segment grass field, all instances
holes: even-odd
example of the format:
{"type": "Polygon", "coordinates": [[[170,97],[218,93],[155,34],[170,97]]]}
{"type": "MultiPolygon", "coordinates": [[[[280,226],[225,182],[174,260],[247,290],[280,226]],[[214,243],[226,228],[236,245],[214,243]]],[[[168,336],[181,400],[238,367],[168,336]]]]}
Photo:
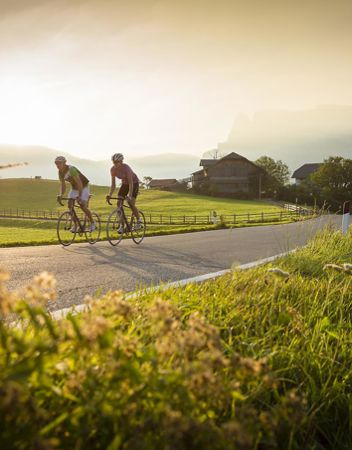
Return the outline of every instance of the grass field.
{"type": "Polygon", "coordinates": [[[173,449],[231,450],[272,449],[349,450],[352,446],[351,388],[352,296],[352,235],[345,236],[327,229],[304,248],[270,265],[244,271],[236,271],[215,280],[156,293],[140,292],[128,301],[122,292],[111,293],[100,299],[88,299],[90,307],[87,312],[58,321],[53,320],[42,305],[53,296],[54,282],[46,273],[37,278],[19,298],[7,292],[0,279],[2,298],[0,309],[3,315],[17,312],[24,322],[22,327],[7,326],[6,321],[0,321],[0,420],[0,443],[2,448],[50,448],[75,449],[95,448],[156,450],[173,449]]]}
{"type": "MultiPolygon", "coordinates": [[[[211,211],[216,210],[218,214],[239,214],[243,213],[272,212],[280,210],[277,206],[263,202],[241,200],[225,199],[182,193],[141,189],[138,199],[138,207],[148,214],[185,215],[208,215],[211,211]]],[[[59,182],[50,180],[20,179],[0,179],[0,211],[5,208],[43,210],[59,210],[56,199],[59,189],[59,182]]],[[[92,197],[90,208],[100,214],[107,214],[113,208],[105,203],[105,197],[108,192],[109,188],[100,186],[91,186],[92,197]]]]}
{"type": "MultiPolygon", "coordinates": [[[[141,189],[138,199],[138,206],[146,215],[181,216],[208,216],[214,209],[219,215],[271,212],[282,211],[279,207],[265,202],[225,199],[181,193],[176,193],[141,189]]],[[[0,181],[0,214],[3,209],[42,211],[60,211],[64,209],[56,204],[56,198],[59,188],[59,182],[51,180],[19,179],[5,179],[0,181]]],[[[56,222],[33,220],[0,219],[0,246],[51,244],[57,243],[56,230],[56,222]]],[[[197,225],[171,226],[159,225],[155,226],[148,226],[148,235],[166,234],[215,229],[214,225],[197,225]]],[[[91,186],[91,192],[93,196],[90,207],[105,219],[113,207],[106,204],[105,197],[108,191],[108,187],[96,186],[91,186]]],[[[100,239],[105,239],[105,225],[100,239]]],[[[86,239],[77,237],[76,243],[86,239]]]]}

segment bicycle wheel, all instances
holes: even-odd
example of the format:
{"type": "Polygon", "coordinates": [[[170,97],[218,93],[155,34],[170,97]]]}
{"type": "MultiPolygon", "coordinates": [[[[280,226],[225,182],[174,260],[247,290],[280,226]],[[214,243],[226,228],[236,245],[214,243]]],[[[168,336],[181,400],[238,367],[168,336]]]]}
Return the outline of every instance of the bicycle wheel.
{"type": "Polygon", "coordinates": [[[70,212],[66,211],[61,214],[58,219],[57,226],[57,234],[59,242],[64,246],[68,246],[74,241],[76,234],[76,230],[74,226],[74,222],[70,212]]]}
{"type": "Polygon", "coordinates": [[[139,212],[141,220],[141,223],[138,223],[136,218],[135,215],[132,215],[131,228],[131,233],[133,241],[137,244],[140,244],[143,240],[145,235],[146,227],[145,217],[143,213],[140,211],[139,212]]]}
{"type": "Polygon", "coordinates": [[[95,229],[91,231],[91,223],[87,217],[86,224],[86,228],[85,232],[86,238],[90,244],[94,244],[95,243],[99,240],[101,229],[101,224],[100,217],[95,212],[91,212],[92,217],[95,224],[95,229]]]}
{"type": "Polygon", "coordinates": [[[114,209],[108,218],[106,228],[107,238],[110,244],[114,246],[118,245],[121,241],[123,236],[123,232],[121,233],[118,232],[123,230],[123,221],[117,209],[114,209]]]}

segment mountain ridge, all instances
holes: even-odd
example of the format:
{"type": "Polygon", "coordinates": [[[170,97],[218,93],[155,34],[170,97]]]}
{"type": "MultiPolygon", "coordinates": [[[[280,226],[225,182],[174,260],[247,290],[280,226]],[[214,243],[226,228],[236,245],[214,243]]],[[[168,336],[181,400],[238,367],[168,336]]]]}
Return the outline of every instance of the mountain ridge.
{"type": "MultiPolygon", "coordinates": [[[[110,185],[110,169],[112,165],[111,160],[102,160],[96,161],[78,157],[62,151],[42,146],[24,146],[0,144],[0,162],[3,164],[27,162],[29,165],[3,170],[0,175],[4,178],[10,177],[19,178],[25,178],[39,176],[48,179],[57,179],[57,170],[54,164],[54,160],[56,156],[61,155],[65,156],[70,164],[77,166],[90,180],[92,183],[100,185],[110,185]]],[[[179,179],[189,177],[191,172],[197,170],[200,158],[196,155],[184,154],[167,153],[160,155],[151,155],[126,159],[126,163],[130,165],[141,180],[146,176],[150,176],[153,178],[174,178],[179,179]]]]}

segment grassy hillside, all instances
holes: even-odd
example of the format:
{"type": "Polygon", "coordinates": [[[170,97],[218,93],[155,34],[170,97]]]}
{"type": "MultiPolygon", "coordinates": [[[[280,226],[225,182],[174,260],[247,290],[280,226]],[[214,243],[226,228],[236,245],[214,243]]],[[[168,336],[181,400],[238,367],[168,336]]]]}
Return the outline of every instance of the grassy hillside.
{"type": "MultiPolygon", "coordinates": [[[[211,211],[216,210],[217,214],[234,214],[268,212],[274,212],[281,209],[273,205],[262,202],[225,199],[173,192],[146,190],[142,189],[138,198],[138,207],[148,215],[182,216],[186,215],[193,216],[208,216],[211,211]]],[[[0,183],[0,214],[3,209],[42,211],[54,211],[66,209],[57,204],[56,199],[59,189],[59,182],[50,180],[20,179],[2,179],[0,183]]],[[[0,246],[32,245],[57,243],[56,228],[56,221],[0,219],[0,246]]],[[[101,186],[90,186],[93,197],[89,206],[105,220],[113,207],[106,204],[105,197],[109,188],[101,186]]],[[[147,235],[168,234],[217,228],[213,225],[186,225],[180,226],[148,225],[147,235]]],[[[101,239],[106,239],[105,226],[103,223],[101,239]]],[[[86,239],[77,237],[76,242],[86,239]]]]}
{"type": "MultiPolygon", "coordinates": [[[[208,215],[211,211],[216,210],[218,214],[234,214],[264,212],[272,212],[280,209],[276,206],[263,202],[215,198],[211,197],[188,194],[149,190],[141,189],[138,199],[138,205],[144,212],[149,213],[179,215],[189,214],[208,215]]],[[[0,210],[6,208],[12,208],[42,210],[55,210],[59,208],[55,200],[59,190],[59,182],[48,180],[22,179],[0,179],[0,210]]],[[[106,214],[112,209],[105,201],[105,197],[108,192],[108,187],[96,186],[91,186],[91,193],[94,195],[91,201],[91,208],[99,213],[106,214]]]]}
{"type": "Polygon", "coordinates": [[[0,304],[0,313],[4,315],[16,312],[25,325],[16,327],[0,320],[0,423],[0,448],[45,448],[78,449],[93,448],[157,450],[170,449],[236,450],[255,449],[325,449],[346,450],[352,448],[351,419],[352,264],[352,236],[326,230],[305,248],[277,261],[275,268],[270,265],[242,272],[236,270],[214,281],[153,293],[142,292],[127,300],[119,290],[99,299],[88,299],[90,307],[85,313],[55,322],[45,310],[45,301],[54,301],[55,281],[47,274],[41,274],[19,297],[9,294],[1,283],[7,277],[0,273],[0,286],[3,300],[0,304]]]}

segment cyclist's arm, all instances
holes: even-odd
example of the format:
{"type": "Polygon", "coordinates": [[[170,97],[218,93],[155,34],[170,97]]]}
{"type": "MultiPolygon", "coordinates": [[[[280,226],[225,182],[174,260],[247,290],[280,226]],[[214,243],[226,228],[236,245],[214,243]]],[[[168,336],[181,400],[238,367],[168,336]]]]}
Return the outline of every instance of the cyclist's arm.
{"type": "Polygon", "coordinates": [[[60,181],[60,191],[59,196],[62,197],[64,196],[66,189],[66,184],[64,179],[63,179],[61,180],[60,181]]]}
{"type": "Polygon", "coordinates": [[[115,176],[112,175],[111,178],[111,185],[110,190],[108,196],[112,196],[115,190],[116,186],[115,176]]]}

